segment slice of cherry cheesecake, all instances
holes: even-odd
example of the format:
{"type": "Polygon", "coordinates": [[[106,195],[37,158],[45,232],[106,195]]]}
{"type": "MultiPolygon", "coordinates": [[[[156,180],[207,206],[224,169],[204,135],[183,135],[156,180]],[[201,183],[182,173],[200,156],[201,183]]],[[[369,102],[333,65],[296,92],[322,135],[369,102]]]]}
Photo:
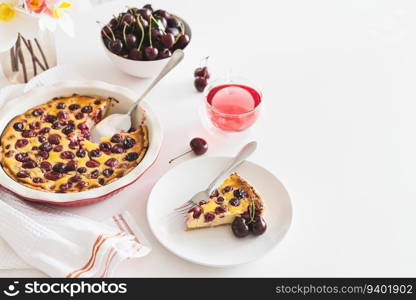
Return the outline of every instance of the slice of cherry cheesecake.
{"type": "Polygon", "coordinates": [[[198,206],[194,207],[187,213],[185,221],[186,223],[186,230],[224,225],[232,223],[236,217],[253,218],[261,216],[263,211],[263,203],[260,196],[258,194],[250,184],[236,173],[232,173],[229,177],[227,177],[220,187],[213,191],[208,201],[208,202],[201,201],[198,206]]]}

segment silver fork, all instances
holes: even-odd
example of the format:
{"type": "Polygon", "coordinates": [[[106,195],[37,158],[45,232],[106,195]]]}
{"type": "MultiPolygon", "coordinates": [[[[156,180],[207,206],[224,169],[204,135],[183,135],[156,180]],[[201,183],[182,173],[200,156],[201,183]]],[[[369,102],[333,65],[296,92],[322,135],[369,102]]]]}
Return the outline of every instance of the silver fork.
{"type": "Polygon", "coordinates": [[[213,189],[223,182],[232,170],[237,167],[242,163],[256,150],[257,146],[257,142],[253,141],[244,146],[239,152],[232,160],[229,164],[211,183],[206,189],[195,194],[191,199],[175,209],[175,211],[181,214],[185,213],[192,208],[199,204],[200,201],[208,201],[210,195],[213,189]]]}

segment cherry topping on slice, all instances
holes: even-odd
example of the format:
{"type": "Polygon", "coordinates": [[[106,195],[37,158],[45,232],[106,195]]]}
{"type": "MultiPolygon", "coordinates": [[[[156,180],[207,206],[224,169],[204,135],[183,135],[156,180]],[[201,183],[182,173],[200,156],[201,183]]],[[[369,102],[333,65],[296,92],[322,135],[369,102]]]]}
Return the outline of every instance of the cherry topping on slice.
{"type": "Polygon", "coordinates": [[[111,150],[111,144],[108,142],[102,142],[101,144],[100,142],[99,148],[101,151],[106,152],[110,152],[111,150]]]}
{"type": "Polygon", "coordinates": [[[91,150],[89,153],[89,156],[92,157],[97,157],[101,156],[101,153],[99,149],[93,149],[95,150],[91,150]]]}
{"type": "Polygon", "coordinates": [[[45,151],[48,152],[52,150],[52,146],[49,142],[46,142],[42,143],[39,147],[39,148],[41,151],[45,151]]]}
{"type": "Polygon", "coordinates": [[[224,202],[224,198],[220,196],[220,198],[219,196],[216,200],[216,203],[220,204],[224,202]]]}
{"type": "Polygon", "coordinates": [[[111,141],[113,143],[120,143],[123,139],[122,135],[118,134],[116,134],[112,136],[111,141]]]}
{"type": "Polygon", "coordinates": [[[226,212],[226,207],[224,206],[217,206],[215,209],[215,214],[221,214],[225,212],[226,212]]]}
{"type": "Polygon", "coordinates": [[[104,164],[105,164],[105,165],[110,167],[114,167],[116,166],[118,162],[117,159],[113,158],[108,159],[104,164]]]}
{"type": "Polygon", "coordinates": [[[88,106],[84,106],[81,110],[82,113],[86,113],[87,114],[92,112],[92,108],[89,104],[88,106]]]}
{"type": "Polygon", "coordinates": [[[135,152],[131,152],[127,154],[124,159],[128,161],[135,161],[139,156],[139,154],[135,152]]]}
{"type": "Polygon", "coordinates": [[[15,159],[20,162],[25,162],[29,160],[28,153],[18,153],[15,155],[15,159]]]}
{"type": "Polygon", "coordinates": [[[97,161],[93,160],[90,160],[86,162],[86,166],[90,168],[95,168],[99,166],[101,164],[97,161]]]}
{"type": "Polygon", "coordinates": [[[124,149],[122,145],[121,144],[117,144],[113,146],[111,150],[112,153],[119,154],[124,152],[124,149]]]}
{"type": "Polygon", "coordinates": [[[49,123],[53,123],[57,120],[57,116],[53,115],[48,115],[45,117],[45,121],[49,123]]]}
{"type": "Polygon", "coordinates": [[[39,151],[37,155],[43,158],[44,159],[48,159],[49,157],[49,153],[46,151],[39,151]]]}
{"type": "Polygon", "coordinates": [[[194,207],[187,212],[192,212],[193,214],[193,218],[195,219],[199,218],[203,211],[203,210],[200,206],[196,206],[194,207]]]}
{"type": "Polygon", "coordinates": [[[55,181],[59,179],[63,176],[62,173],[59,173],[54,171],[50,171],[50,172],[45,173],[44,177],[49,180],[55,181]]]}
{"type": "Polygon", "coordinates": [[[229,192],[233,190],[233,187],[231,186],[226,186],[224,187],[222,192],[225,193],[229,192]]]}
{"type": "Polygon", "coordinates": [[[28,138],[36,136],[36,132],[33,130],[23,130],[22,135],[23,137],[28,138]]]}
{"type": "Polygon", "coordinates": [[[209,212],[205,214],[204,215],[205,222],[210,222],[214,220],[215,218],[215,214],[211,212],[209,212]]]}
{"type": "Polygon", "coordinates": [[[106,177],[110,177],[114,172],[114,170],[109,168],[108,168],[104,170],[103,171],[103,175],[106,177]]]}
{"type": "Polygon", "coordinates": [[[61,152],[63,150],[63,146],[61,145],[56,145],[53,149],[54,152],[61,152]]]}
{"type": "Polygon", "coordinates": [[[59,120],[64,120],[68,119],[69,115],[67,112],[61,111],[59,112],[58,112],[57,116],[59,120]]]}
{"type": "Polygon", "coordinates": [[[29,177],[29,173],[26,171],[20,171],[15,175],[19,178],[24,178],[29,177]]]}
{"type": "Polygon", "coordinates": [[[66,106],[66,104],[61,102],[57,104],[56,107],[58,109],[64,109],[66,106]]]}
{"type": "Polygon", "coordinates": [[[33,183],[39,184],[37,183],[42,183],[45,181],[43,179],[39,177],[36,177],[32,179],[33,183]]]}
{"type": "Polygon", "coordinates": [[[65,168],[65,172],[69,172],[74,171],[77,169],[77,163],[74,161],[70,161],[66,164],[65,168]]]}
{"type": "Polygon", "coordinates": [[[18,122],[13,125],[14,130],[19,131],[19,132],[23,131],[24,128],[24,124],[22,122],[18,122]]]}
{"type": "Polygon", "coordinates": [[[50,136],[49,134],[48,141],[51,145],[52,144],[56,145],[60,143],[61,138],[60,135],[56,134],[51,134],[50,136]]]}
{"type": "Polygon", "coordinates": [[[240,204],[240,200],[236,198],[233,198],[229,201],[230,205],[235,206],[239,206],[240,204]]]}
{"type": "Polygon", "coordinates": [[[22,165],[23,168],[28,169],[36,168],[37,167],[37,163],[36,162],[32,160],[27,160],[29,161],[24,162],[22,165]]]}
{"type": "Polygon", "coordinates": [[[86,172],[88,170],[84,167],[81,167],[77,169],[77,172],[81,174],[86,172]]]}
{"type": "Polygon", "coordinates": [[[78,182],[82,180],[82,177],[78,175],[76,175],[69,178],[70,183],[71,182],[74,183],[78,182]]]}
{"type": "Polygon", "coordinates": [[[39,132],[39,134],[43,134],[42,135],[49,133],[50,129],[49,127],[44,127],[46,128],[42,128],[39,132]]]}
{"type": "Polygon", "coordinates": [[[80,105],[76,104],[72,104],[68,107],[71,111],[78,110],[80,107],[80,105]]]}
{"type": "Polygon", "coordinates": [[[63,159],[71,159],[75,158],[75,154],[73,152],[69,151],[65,151],[61,153],[60,156],[63,159]]]}
{"type": "Polygon", "coordinates": [[[207,143],[204,139],[200,138],[193,138],[190,142],[190,144],[191,150],[188,151],[170,160],[169,163],[171,163],[178,158],[179,158],[189,153],[194,152],[194,154],[199,155],[201,155],[207,152],[208,148],[208,144],[207,143]]]}
{"type": "Polygon", "coordinates": [[[246,197],[246,193],[244,189],[237,189],[233,191],[234,198],[235,196],[238,200],[239,199],[246,197]]]}
{"type": "Polygon", "coordinates": [[[32,113],[32,115],[36,117],[41,115],[45,112],[43,110],[39,108],[40,109],[35,109],[32,113]]]}
{"type": "Polygon", "coordinates": [[[28,140],[26,139],[18,139],[16,142],[15,146],[16,148],[20,148],[24,147],[28,144],[28,140]]]}
{"type": "Polygon", "coordinates": [[[50,171],[52,169],[52,165],[48,162],[46,161],[44,161],[40,163],[40,168],[46,171],[50,171]]]}
{"type": "Polygon", "coordinates": [[[57,173],[65,173],[65,164],[63,163],[57,163],[53,166],[52,170],[57,173]]]}

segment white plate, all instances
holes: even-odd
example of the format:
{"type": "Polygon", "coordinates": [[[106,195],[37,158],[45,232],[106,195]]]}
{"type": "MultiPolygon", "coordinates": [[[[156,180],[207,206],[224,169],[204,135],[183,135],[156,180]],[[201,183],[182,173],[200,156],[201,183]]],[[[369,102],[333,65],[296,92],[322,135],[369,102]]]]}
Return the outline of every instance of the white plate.
{"type": "Polygon", "coordinates": [[[292,208],[289,195],[282,183],[272,174],[261,166],[251,162],[245,162],[235,170],[240,175],[248,180],[255,188],[262,197],[265,205],[265,217],[268,227],[266,232],[257,238],[252,235],[240,239],[235,237],[232,232],[230,226],[224,226],[188,231],[184,231],[184,217],[172,214],[173,209],[189,199],[197,192],[206,188],[213,179],[226,165],[230,158],[222,157],[206,157],[191,160],[174,167],[163,176],[154,187],[149,197],[147,207],[147,217],[151,230],[158,240],[169,250],[181,258],[203,265],[218,267],[225,267],[250,262],[260,257],[277,245],[282,239],[288,230],[292,220],[292,208]]]}

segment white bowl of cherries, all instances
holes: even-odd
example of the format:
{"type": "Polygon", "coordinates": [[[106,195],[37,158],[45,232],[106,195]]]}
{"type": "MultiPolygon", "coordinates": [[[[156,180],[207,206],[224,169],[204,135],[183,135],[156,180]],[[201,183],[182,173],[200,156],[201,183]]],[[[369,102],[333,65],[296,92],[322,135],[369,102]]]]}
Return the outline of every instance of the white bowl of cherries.
{"type": "Polygon", "coordinates": [[[110,20],[108,24],[104,25],[101,30],[101,36],[104,48],[108,56],[119,69],[124,72],[133,76],[147,78],[156,76],[162,69],[165,65],[167,60],[176,49],[183,49],[187,47],[191,39],[192,34],[189,25],[182,19],[164,10],[154,10],[149,3],[141,8],[130,8],[125,12],[121,13],[110,20]]]}

